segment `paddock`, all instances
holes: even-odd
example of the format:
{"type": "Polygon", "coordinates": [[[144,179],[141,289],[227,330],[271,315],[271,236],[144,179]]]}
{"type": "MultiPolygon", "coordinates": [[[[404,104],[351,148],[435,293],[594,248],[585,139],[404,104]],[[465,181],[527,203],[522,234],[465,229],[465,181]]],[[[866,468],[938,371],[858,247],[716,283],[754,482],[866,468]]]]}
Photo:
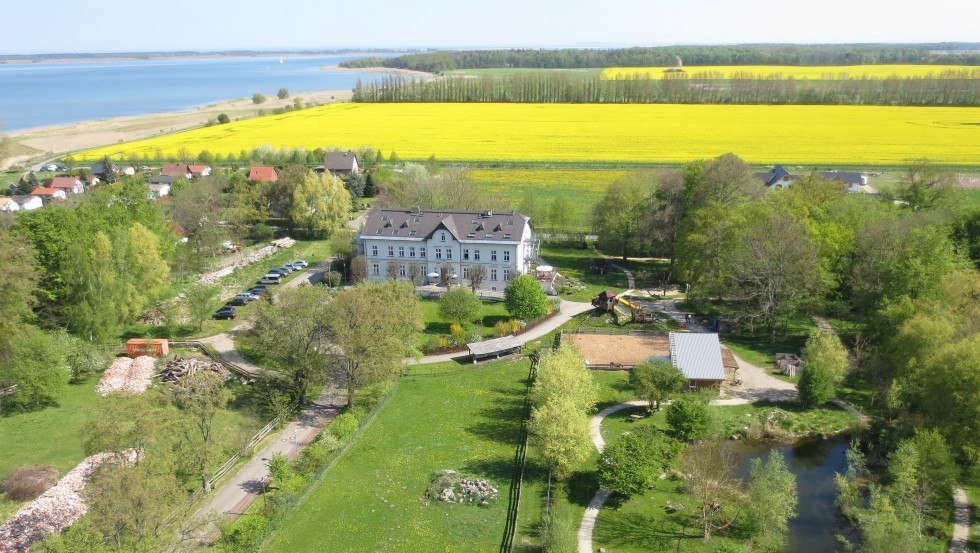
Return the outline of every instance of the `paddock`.
{"type": "Polygon", "coordinates": [[[563,339],[570,340],[585,359],[589,368],[601,370],[625,370],[645,361],[652,356],[670,358],[670,347],[668,335],[642,334],[607,334],[575,333],[563,335],[563,339]]]}

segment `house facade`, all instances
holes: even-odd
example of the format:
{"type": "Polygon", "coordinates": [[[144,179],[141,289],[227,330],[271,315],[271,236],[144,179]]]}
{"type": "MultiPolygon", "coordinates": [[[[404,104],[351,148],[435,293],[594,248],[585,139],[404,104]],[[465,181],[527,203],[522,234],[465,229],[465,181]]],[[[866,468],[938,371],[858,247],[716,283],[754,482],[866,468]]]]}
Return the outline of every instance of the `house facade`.
{"type": "Polygon", "coordinates": [[[53,178],[50,185],[51,188],[59,189],[64,191],[68,194],[76,194],[84,192],[84,186],[82,181],[79,177],[65,176],[53,178]]]}
{"type": "Polygon", "coordinates": [[[32,195],[20,195],[10,198],[19,205],[19,210],[29,211],[31,210],[40,209],[43,205],[43,201],[41,197],[32,195]]]}
{"type": "MultiPolygon", "coordinates": [[[[839,171],[838,170],[820,172],[819,176],[824,179],[840,183],[848,193],[863,193],[876,194],[876,190],[868,185],[868,177],[860,172],[839,171]]],[[[755,177],[763,183],[769,190],[787,188],[800,178],[800,175],[791,174],[782,165],[776,165],[770,171],[755,173],[755,177]]]]}
{"type": "Polygon", "coordinates": [[[64,200],[67,196],[63,190],[49,187],[37,187],[31,193],[31,195],[39,197],[45,202],[55,200],[64,200]]]}
{"type": "Polygon", "coordinates": [[[368,280],[382,281],[392,277],[407,280],[416,275],[416,284],[450,282],[471,285],[471,275],[477,265],[482,266],[486,276],[478,288],[493,291],[502,291],[513,278],[528,271],[538,249],[529,217],[514,212],[427,210],[384,209],[373,212],[368,218],[358,237],[358,250],[367,260],[368,280]]]}
{"type": "Polygon", "coordinates": [[[326,152],[323,169],[337,176],[347,176],[360,173],[356,155],[353,151],[338,151],[326,152]]]}

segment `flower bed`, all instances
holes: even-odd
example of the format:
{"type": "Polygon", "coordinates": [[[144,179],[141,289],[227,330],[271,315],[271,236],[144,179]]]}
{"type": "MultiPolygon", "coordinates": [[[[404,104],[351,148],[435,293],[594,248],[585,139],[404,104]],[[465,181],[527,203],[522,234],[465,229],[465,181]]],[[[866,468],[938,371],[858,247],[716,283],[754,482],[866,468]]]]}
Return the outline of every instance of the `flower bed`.
{"type": "Polygon", "coordinates": [[[154,374],[155,358],[147,356],[140,356],[134,359],[123,357],[116,358],[105,372],[96,387],[96,392],[103,396],[113,392],[124,392],[132,394],[140,394],[145,392],[152,380],[154,374]]]}
{"type": "Polygon", "coordinates": [[[87,479],[98,466],[114,454],[102,453],[88,457],[71,470],[53,486],[33,501],[25,505],[14,514],[12,518],[0,527],[0,553],[23,553],[29,551],[31,544],[42,538],[49,533],[60,532],[78,520],[88,509],[81,495],[87,479]]]}

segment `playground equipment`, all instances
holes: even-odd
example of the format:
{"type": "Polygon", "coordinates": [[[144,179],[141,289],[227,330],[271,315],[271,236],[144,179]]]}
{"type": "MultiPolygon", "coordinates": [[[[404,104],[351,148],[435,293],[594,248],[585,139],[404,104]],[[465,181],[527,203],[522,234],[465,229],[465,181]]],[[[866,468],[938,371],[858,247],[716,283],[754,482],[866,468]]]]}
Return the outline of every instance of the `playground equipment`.
{"type": "Polygon", "coordinates": [[[597,297],[592,300],[592,305],[603,311],[610,312],[614,311],[617,303],[621,304],[630,309],[632,320],[635,323],[642,323],[647,321],[645,311],[642,307],[631,302],[609,290],[600,293],[597,297]]]}

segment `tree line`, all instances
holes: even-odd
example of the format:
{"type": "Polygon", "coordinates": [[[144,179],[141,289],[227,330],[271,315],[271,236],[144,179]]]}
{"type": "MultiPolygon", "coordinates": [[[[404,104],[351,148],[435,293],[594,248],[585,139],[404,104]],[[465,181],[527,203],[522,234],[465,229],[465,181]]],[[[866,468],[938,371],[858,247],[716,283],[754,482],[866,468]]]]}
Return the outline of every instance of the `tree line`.
{"type": "Polygon", "coordinates": [[[350,68],[385,67],[439,73],[451,70],[493,68],[587,68],[704,65],[846,65],[869,64],[980,64],[980,50],[975,43],[938,43],[934,44],[903,44],[797,45],[775,44],[709,46],[638,47],[615,49],[531,49],[440,51],[409,54],[392,58],[366,57],[342,62],[339,66],[350,68]]]}
{"type": "Polygon", "coordinates": [[[878,79],[798,80],[777,75],[761,76],[749,73],[726,76],[721,74],[673,72],[658,78],[643,77],[623,79],[575,78],[563,73],[536,75],[514,75],[501,78],[487,77],[476,79],[453,75],[427,81],[390,75],[369,83],[357,82],[352,97],[354,102],[491,102],[514,103],[691,103],[736,104],[923,105],[980,106],[980,81],[963,72],[947,71],[934,78],[915,77],[878,79]]]}

